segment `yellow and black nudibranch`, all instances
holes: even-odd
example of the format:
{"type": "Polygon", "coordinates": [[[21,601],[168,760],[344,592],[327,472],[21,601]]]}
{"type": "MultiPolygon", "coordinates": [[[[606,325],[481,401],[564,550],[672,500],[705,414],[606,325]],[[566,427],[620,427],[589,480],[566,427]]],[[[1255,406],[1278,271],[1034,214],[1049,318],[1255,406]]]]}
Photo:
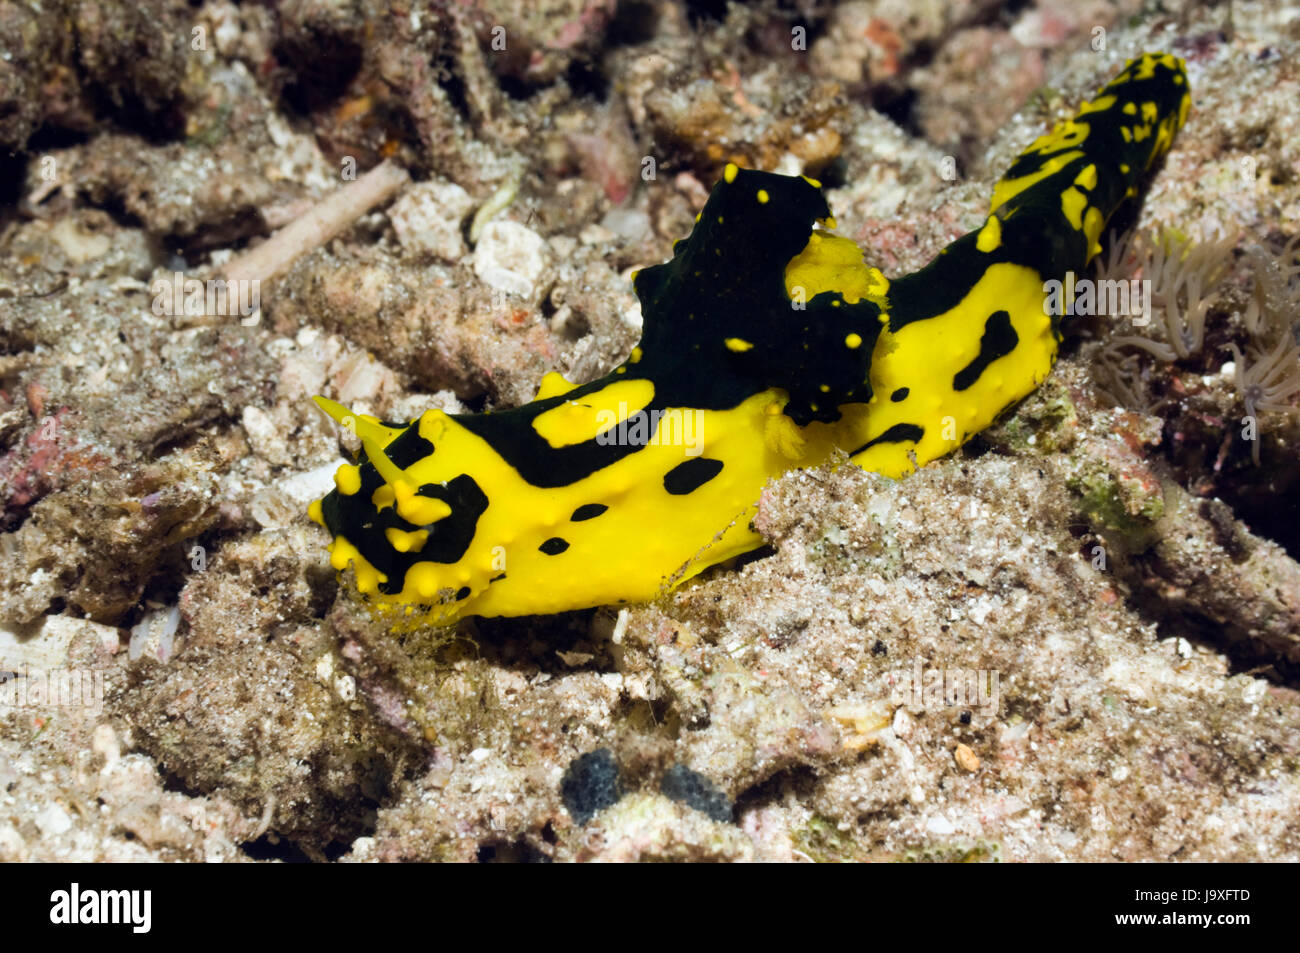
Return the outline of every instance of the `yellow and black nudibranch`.
{"type": "Polygon", "coordinates": [[[765,482],[794,468],[820,465],[840,450],[865,469],[898,476],[955,449],[1034,389],[1051,370],[1060,337],[1056,317],[1045,308],[1045,283],[1085,269],[1109,217],[1138,187],[1186,119],[1190,98],[1184,64],[1170,54],[1147,54],[1132,62],[1075,115],[1029,146],[997,184],[985,224],[949,245],[925,269],[891,281],[864,263],[858,245],[816,226],[835,227],[817,181],[727,167],[687,239],[677,242],[671,261],[638,272],[633,284],[643,306],[644,336],[625,362],[600,380],[577,386],[551,372],[532,402],[516,409],[468,416],[430,410],[408,425],[389,425],[317,398],[329,415],[354,427],[364,447],[359,461],[339,468],[334,489],[309,514],[332,533],[332,566],[354,566],[359,590],[381,603],[433,607],[438,622],[469,615],[522,615],[645,600],[710,566],[762,544],[750,521],[765,482]]]}

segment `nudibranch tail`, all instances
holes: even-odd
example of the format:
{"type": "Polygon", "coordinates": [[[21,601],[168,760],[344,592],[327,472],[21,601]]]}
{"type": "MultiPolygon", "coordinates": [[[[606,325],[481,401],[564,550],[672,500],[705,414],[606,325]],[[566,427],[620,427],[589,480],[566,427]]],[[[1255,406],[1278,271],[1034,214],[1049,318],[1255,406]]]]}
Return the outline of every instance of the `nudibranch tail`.
{"type": "Polygon", "coordinates": [[[1059,340],[1058,316],[1047,305],[1047,285],[1084,270],[1112,213],[1136,192],[1187,117],[1190,100],[1184,64],[1169,54],[1147,54],[1131,62],[1072,118],[1029,145],[998,183],[986,219],[917,272],[891,280],[864,262],[858,245],[829,231],[835,224],[817,181],[727,166],[686,239],[676,242],[671,260],[638,271],[632,281],[643,311],[643,336],[626,361],[598,380],[576,386],[554,372],[542,379],[535,400],[519,408],[482,414],[427,412],[407,426],[390,425],[317,397],[321,410],[358,436],[359,459],[338,469],[335,488],[309,514],[332,534],[331,565],[355,570],[358,588],[379,604],[430,607],[436,622],[467,615],[521,615],[646,600],[708,567],[763,543],[750,521],[765,482],[794,468],[820,465],[843,454],[867,469],[897,477],[956,448],[1036,387],[1052,368],[1059,340]]]}
{"type": "Polygon", "coordinates": [[[888,328],[881,337],[871,369],[872,391],[890,397],[873,407],[861,447],[852,458],[866,469],[898,475],[955,449],[1034,389],[1049,372],[1057,354],[1060,310],[1052,311],[1049,284],[1082,273],[1099,248],[1099,237],[1114,212],[1137,192],[1142,176],[1169,147],[1188,114],[1190,98],[1184,64],[1170,54],[1147,54],[1134,60],[1075,115],[1032,143],[997,183],[985,223],[950,245],[925,268],[890,282],[887,302],[888,328]]]}

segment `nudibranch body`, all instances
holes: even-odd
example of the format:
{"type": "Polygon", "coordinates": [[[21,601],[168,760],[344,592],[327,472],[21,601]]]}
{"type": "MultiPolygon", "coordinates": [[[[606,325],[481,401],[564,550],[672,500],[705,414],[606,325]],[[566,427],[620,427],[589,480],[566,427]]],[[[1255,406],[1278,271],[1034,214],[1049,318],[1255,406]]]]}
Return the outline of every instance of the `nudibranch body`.
{"type": "Polygon", "coordinates": [[[364,447],[358,462],[340,467],[335,490],[311,506],[311,517],[331,531],[333,567],[353,565],[359,590],[380,603],[431,607],[437,622],[468,615],[511,616],[647,600],[710,566],[762,545],[750,522],[765,482],[792,469],[819,465],[842,451],[863,468],[897,477],[956,448],[1033,390],[1051,370],[1059,339],[1057,319],[1045,306],[1045,283],[1084,270],[1112,213],[1136,191],[1185,120],[1191,102],[1183,62],[1168,54],[1147,54],[1133,61],[1077,113],[1029,146],[997,184],[985,223],[947,247],[921,271],[891,280],[864,264],[859,246],[826,230],[835,227],[818,182],[728,166],[687,239],[677,242],[671,261],[642,270],[632,279],[643,308],[644,336],[625,362],[601,379],[580,386],[548,373],[532,403],[513,409],[470,416],[429,410],[408,425],[388,425],[317,398],[328,414],[354,428],[364,447]]]}

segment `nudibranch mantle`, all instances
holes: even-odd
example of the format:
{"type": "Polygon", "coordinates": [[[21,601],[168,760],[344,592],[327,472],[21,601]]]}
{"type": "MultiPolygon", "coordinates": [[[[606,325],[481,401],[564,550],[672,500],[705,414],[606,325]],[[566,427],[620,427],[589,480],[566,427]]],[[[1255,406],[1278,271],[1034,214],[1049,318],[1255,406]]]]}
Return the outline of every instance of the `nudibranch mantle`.
{"type": "Polygon", "coordinates": [[[317,397],[324,412],[355,431],[363,446],[358,462],[340,467],[334,491],[311,505],[310,516],[330,531],[333,568],[354,567],[359,591],[381,604],[430,607],[433,620],[446,623],[465,615],[514,616],[647,600],[712,565],[762,545],[750,522],[764,484],[791,469],[820,465],[842,452],[865,469],[897,477],[956,448],[1033,390],[1051,370],[1060,340],[1055,317],[1044,307],[1044,283],[1084,270],[1112,213],[1136,191],[1186,119],[1190,101],[1184,65],[1169,53],[1136,58],[1075,115],[1029,146],[997,184],[985,223],[946,247],[925,269],[891,280],[865,264],[857,244],[834,234],[830,210],[816,181],[728,166],[686,239],[676,243],[671,261],[641,270],[632,280],[643,307],[644,335],[627,360],[603,378],[579,386],[548,373],[532,403],[476,416],[429,410],[407,425],[386,424],[317,397]]]}

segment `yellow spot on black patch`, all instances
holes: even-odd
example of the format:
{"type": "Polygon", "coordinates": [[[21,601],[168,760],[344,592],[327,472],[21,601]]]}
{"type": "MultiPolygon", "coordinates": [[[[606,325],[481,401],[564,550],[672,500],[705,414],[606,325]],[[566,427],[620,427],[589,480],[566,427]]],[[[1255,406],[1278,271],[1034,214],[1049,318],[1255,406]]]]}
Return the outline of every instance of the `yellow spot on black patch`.
{"type": "Polygon", "coordinates": [[[569,400],[537,416],[532,423],[533,430],[553,448],[559,448],[589,441],[612,426],[644,408],[653,399],[655,390],[652,382],[646,379],[635,379],[613,383],[575,400],[569,400]]]}
{"type": "Polygon", "coordinates": [[[739,171],[738,166],[733,163],[727,163],[724,169],[723,178],[728,185],[733,183],[739,171]]]}
{"type": "Polygon", "coordinates": [[[862,339],[860,335],[855,332],[850,332],[845,338],[845,345],[850,349],[856,349],[860,347],[862,343],[862,339]]]}
{"type": "Polygon", "coordinates": [[[1077,230],[1081,230],[1083,226],[1083,214],[1087,204],[1087,197],[1076,188],[1070,187],[1063,192],[1061,198],[1062,211],[1071,226],[1077,230]]]}
{"type": "Polygon", "coordinates": [[[1087,257],[1089,261],[1101,251],[1099,240],[1100,235],[1105,225],[1105,219],[1100,210],[1094,206],[1089,206],[1084,216],[1083,230],[1088,241],[1088,248],[1087,257]]]}
{"type": "Polygon", "coordinates": [[[1090,113],[1101,112],[1108,110],[1115,104],[1117,97],[1113,94],[1108,94],[1091,101],[1085,101],[1080,107],[1078,114],[1085,115],[1090,113]]]}
{"type": "Polygon", "coordinates": [[[740,338],[733,337],[726,339],[724,343],[728,350],[738,353],[742,353],[752,349],[754,345],[750,342],[740,338]]]}
{"type": "Polygon", "coordinates": [[[761,204],[765,204],[769,201],[770,197],[766,190],[759,189],[756,195],[757,201],[761,204]]]}
{"type": "Polygon", "coordinates": [[[1075,160],[1084,156],[1084,151],[1072,150],[1048,159],[1034,172],[1012,179],[1003,178],[996,184],[989,211],[995,211],[1012,198],[1063,168],[1075,160]]]}
{"type": "Polygon", "coordinates": [[[794,300],[796,288],[802,289],[802,300],[807,301],[826,291],[837,291],[846,302],[852,305],[865,298],[882,305],[890,283],[879,270],[865,264],[861,248],[849,239],[814,231],[804,249],[786,265],[785,282],[787,293],[794,300]]]}

